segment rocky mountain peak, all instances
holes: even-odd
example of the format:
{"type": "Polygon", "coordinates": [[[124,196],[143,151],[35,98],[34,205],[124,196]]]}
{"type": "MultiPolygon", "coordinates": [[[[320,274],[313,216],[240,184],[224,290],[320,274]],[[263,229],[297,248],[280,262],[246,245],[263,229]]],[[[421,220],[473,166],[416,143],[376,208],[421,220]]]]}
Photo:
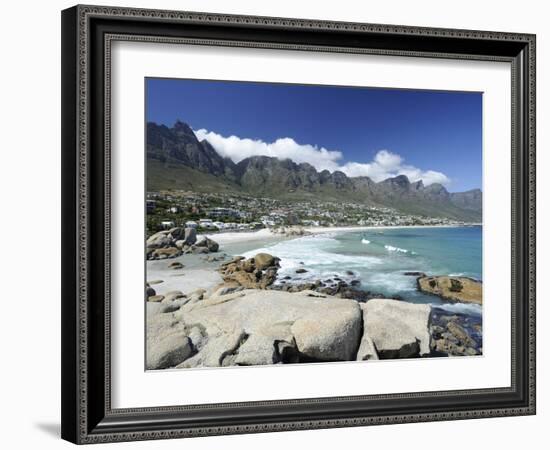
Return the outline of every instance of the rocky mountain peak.
{"type": "Polygon", "coordinates": [[[398,186],[404,188],[408,187],[410,185],[410,181],[406,175],[398,175],[398,176],[386,179],[381,182],[385,184],[398,186]]]}
{"type": "Polygon", "coordinates": [[[187,123],[183,122],[178,119],[175,123],[173,127],[174,130],[177,131],[189,133],[193,133],[194,134],[191,128],[187,123]]]}
{"type": "Polygon", "coordinates": [[[423,180],[419,180],[414,183],[411,183],[411,187],[415,190],[420,190],[424,189],[424,187],[423,180]]]}

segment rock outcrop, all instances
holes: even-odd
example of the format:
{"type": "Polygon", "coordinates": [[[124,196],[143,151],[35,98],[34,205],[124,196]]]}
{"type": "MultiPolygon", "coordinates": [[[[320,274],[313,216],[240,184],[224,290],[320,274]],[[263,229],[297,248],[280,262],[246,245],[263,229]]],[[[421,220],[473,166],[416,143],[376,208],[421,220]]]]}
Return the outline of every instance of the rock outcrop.
{"type": "MultiPolygon", "coordinates": [[[[340,298],[353,299],[362,302],[375,298],[388,298],[383,294],[364,290],[359,287],[361,283],[357,278],[350,280],[349,283],[337,277],[320,280],[301,282],[294,280],[290,276],[286,276],[275,284],[270,285],[268,289],[280,290],[293,293],[307,290],[311,290],[324,295],[335,296],[340,298]]],[[[390,298],[397,300],[401,300],[400,296],[396,295],[390,298]]],[[[307,269],[305,272],[298,272],[298,274],[307,273],[307,269]]]]}
{"type": "Polygon", "coordinates": [[[177,365],[188,358],[193,352],[192,342],[189,336],[189,329],[181,322],[176,319],[170,314],[157,314],[147,319],[147,353],[146,365],[147,369],[160,369],[172,367],[177,365]]]}
{"type": "Polygon", "coordinates": [[[207,237],[204,237],[202,240],[195,244],[195,248],[205,248],[210,252],[216,252],[220,249],[218,243],[207,237]]]}
{"type": "Polygon", "coordinates": [[[221,288],[207,299],[181,302],[177,311],[166,313],[157,313],[148,320],[147,351],[147,367],[151,369],[169,367],[215,367],[231,365],[254,365],[309,361],[342,361],[355,359],[363,327],[361,309],[356,301],[322,296],[316,293],[306,291],[294,294],[276,291],[244,290],[228,293],[221,288]]]}
{"type": "Polygon", "coordinates": [[[272,233],[282,235],[288,237],[294,237],[310,235],[311,233],[307,231],[301,226],[284,226],[282,227],[276,227],[272,229],[272,233]]]}
{"type": "Polygon", "coordinates": [[[175,227],[169,230],[164,230],[151,235],[146,242],[146,254],[148,260],[157,260],[177,257],[187,253],[193,253],[198,254],[219,252],[219,245],[215,241],[207,237],[203,237],[201,241],[197,242],[196,230],[193,228],[187,228],[175,227]]]}
{"type": "MultiPolygon", "coordinates": [[[[224,286],[208,296],[204,289],[186,296],[176,291],[167,293],[160,303],[148,302],[147,369],[258,365],[306,362],[367,360],[395,358],[409,358],[429,355],[431,351],[429,325],[430,305],[417,305],[389,299],[374,299],[365,303],[320,294],[314,291],[288,292],[224,286]]],[[[460,328],[448,332],[460,333],[460,328]]],[[[241,258],[238,262],[249,261],[241,258]]]]}
{"type": "Polygon", "coordinates": [[[361,305],[363,314],[364,332],[358,356],[359,359],[382,359],[409,358],[430,355],[430,336],[429,331],[430,305],[413,304],[397,300],[383,299],[373,299],[361,305]]]}
{"type": "Polygon", "coordinates": [[[266,253],[258,253],[255,257],[246,259],[243,257],[237,257],[221,265],[219,271],[226,285],[230,287],[241,286],[248,289],[265,289],[274,283],[276,279],[280,259],[266,253]]]}
{"type": "Polygon", "coordinates": [[[420,291],[427,293],[437,295],[447,300],[466,303],[482,304],[482,282],[466,277],[436,276],[425,276],[417,278],[417,284],[420,291]]]}
{"type": "Polygon", "coordinates": [[[434,307],[432,311],[430,329],[432,354],[439,356],[473,356],[482,354],[482,323],[481,316],[460,314],[461,313],[450,314],[445,310],[434,307]]]}

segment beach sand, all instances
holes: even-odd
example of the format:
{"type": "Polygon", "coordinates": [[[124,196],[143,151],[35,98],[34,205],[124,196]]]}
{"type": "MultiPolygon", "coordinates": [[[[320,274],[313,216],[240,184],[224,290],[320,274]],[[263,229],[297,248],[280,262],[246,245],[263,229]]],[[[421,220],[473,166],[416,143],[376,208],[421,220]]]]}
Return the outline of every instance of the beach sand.
{"type": "MultiPolygon", "coordinates": [[[[283,234],[271,231],[270,229],[265,228],[257,231],[235,232],[205,233],[199,236],[205,236],[217,242],[222,246],[225,244],[230,244],[246,242],[263,241],[267,239],[276,239],[280,240],[291,239],[295,239],[300,237],[299,235],[287,236],[283,234]]],[[[448,228],[459,227],[462,225],[418,225],[416,226],[351,226],[329,227],[289,227],[289,229],[297,228],[301,228],[308,234],[312,235],[325,233],[363,231],[376,230],[382,231],[386,229],[404,229],[427,228],[448,228]]]]}
{"type": "Polygon", "coordinates": [[[157,261],[147,261],[147,282],[149,282],[157,294],[164,295],[168,292],[178,290],[185,294],[188,294],[198,289],[211,289],[224,281],[216,270],[219,266],[221,262],[209,262],[204,259],[204,255],[193,255],[189,254],[176,258],[157,261]],[[175,261],[182,263],[185,268],[173,270],[168,265],[175,261]]]}
{"type": "MultiPolygon", "coordinates": [[[[268,239],[276,236],[276,234],[272,233],[270,229],[265,228],[256,231],[234,232],[209,233],[205,233],[201,235],[208,237],[216,242],[221,245],[231,243],[252,241],[268,239]]],[[[200,241],[200,235],[199,238],[200,241]]]]}

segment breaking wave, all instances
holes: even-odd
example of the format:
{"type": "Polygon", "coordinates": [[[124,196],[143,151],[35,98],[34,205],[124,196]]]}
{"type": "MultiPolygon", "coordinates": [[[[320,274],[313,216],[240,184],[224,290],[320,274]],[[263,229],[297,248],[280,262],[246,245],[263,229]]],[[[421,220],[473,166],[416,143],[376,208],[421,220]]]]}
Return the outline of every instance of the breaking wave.
{"type": "Polygon", "coordinates": [[[388,251],[393,252],[405,253],[409,253],[409,250],[389,245],[384,245],[384,246],[388,251]]]}
{"type": "Polygon", "coordinates": [[[242,255],[248,258],[260,252],[268,253],[280,258],[280,269],[278,273],[278,278],[290,275],[293,279],[308,280],[337,274],[344,279],[348,278],[344,272],[369,268],[381,264],[382,260],[375,256],[345,254],[337,253],[331,250],[336,248],[338,243],[331,235],[323,234],[324,235],[308,236],[278,243],[274,245],[250,251],[242,255]],[[300,274],[295,273],[299,268],[308,270],[300,274]]]}
{"type": "Polygon", "coordinates": [[[431,304],[432,307],[442,309],[451,313],[457,313],[469,315],[482,316],[482,306],[477,304],[453,303],[444,303],[442,304],[431,304]]]}

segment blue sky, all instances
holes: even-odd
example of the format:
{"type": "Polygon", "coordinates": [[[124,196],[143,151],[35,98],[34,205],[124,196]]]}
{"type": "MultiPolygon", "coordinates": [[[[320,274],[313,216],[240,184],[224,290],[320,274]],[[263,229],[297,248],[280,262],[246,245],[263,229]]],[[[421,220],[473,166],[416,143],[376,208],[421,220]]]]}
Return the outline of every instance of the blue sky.
{"type": "Polygon", "coordinates": [[[482,94],[476,93],[323,86],[165,79],[148,78],[146,82],[147,120],[170,126],[178,119],[189,124],[201,138],[207,138],[218,152],[235,160],[258,153],[282,157],[290,157],[298,162],[309,162],[319,169],[342,170],[351,176],[366,175],[376,180],[401,173],[429,182],[442,182],[451,191],[461,191],[481,187],[482,167],[482,94]]]}

